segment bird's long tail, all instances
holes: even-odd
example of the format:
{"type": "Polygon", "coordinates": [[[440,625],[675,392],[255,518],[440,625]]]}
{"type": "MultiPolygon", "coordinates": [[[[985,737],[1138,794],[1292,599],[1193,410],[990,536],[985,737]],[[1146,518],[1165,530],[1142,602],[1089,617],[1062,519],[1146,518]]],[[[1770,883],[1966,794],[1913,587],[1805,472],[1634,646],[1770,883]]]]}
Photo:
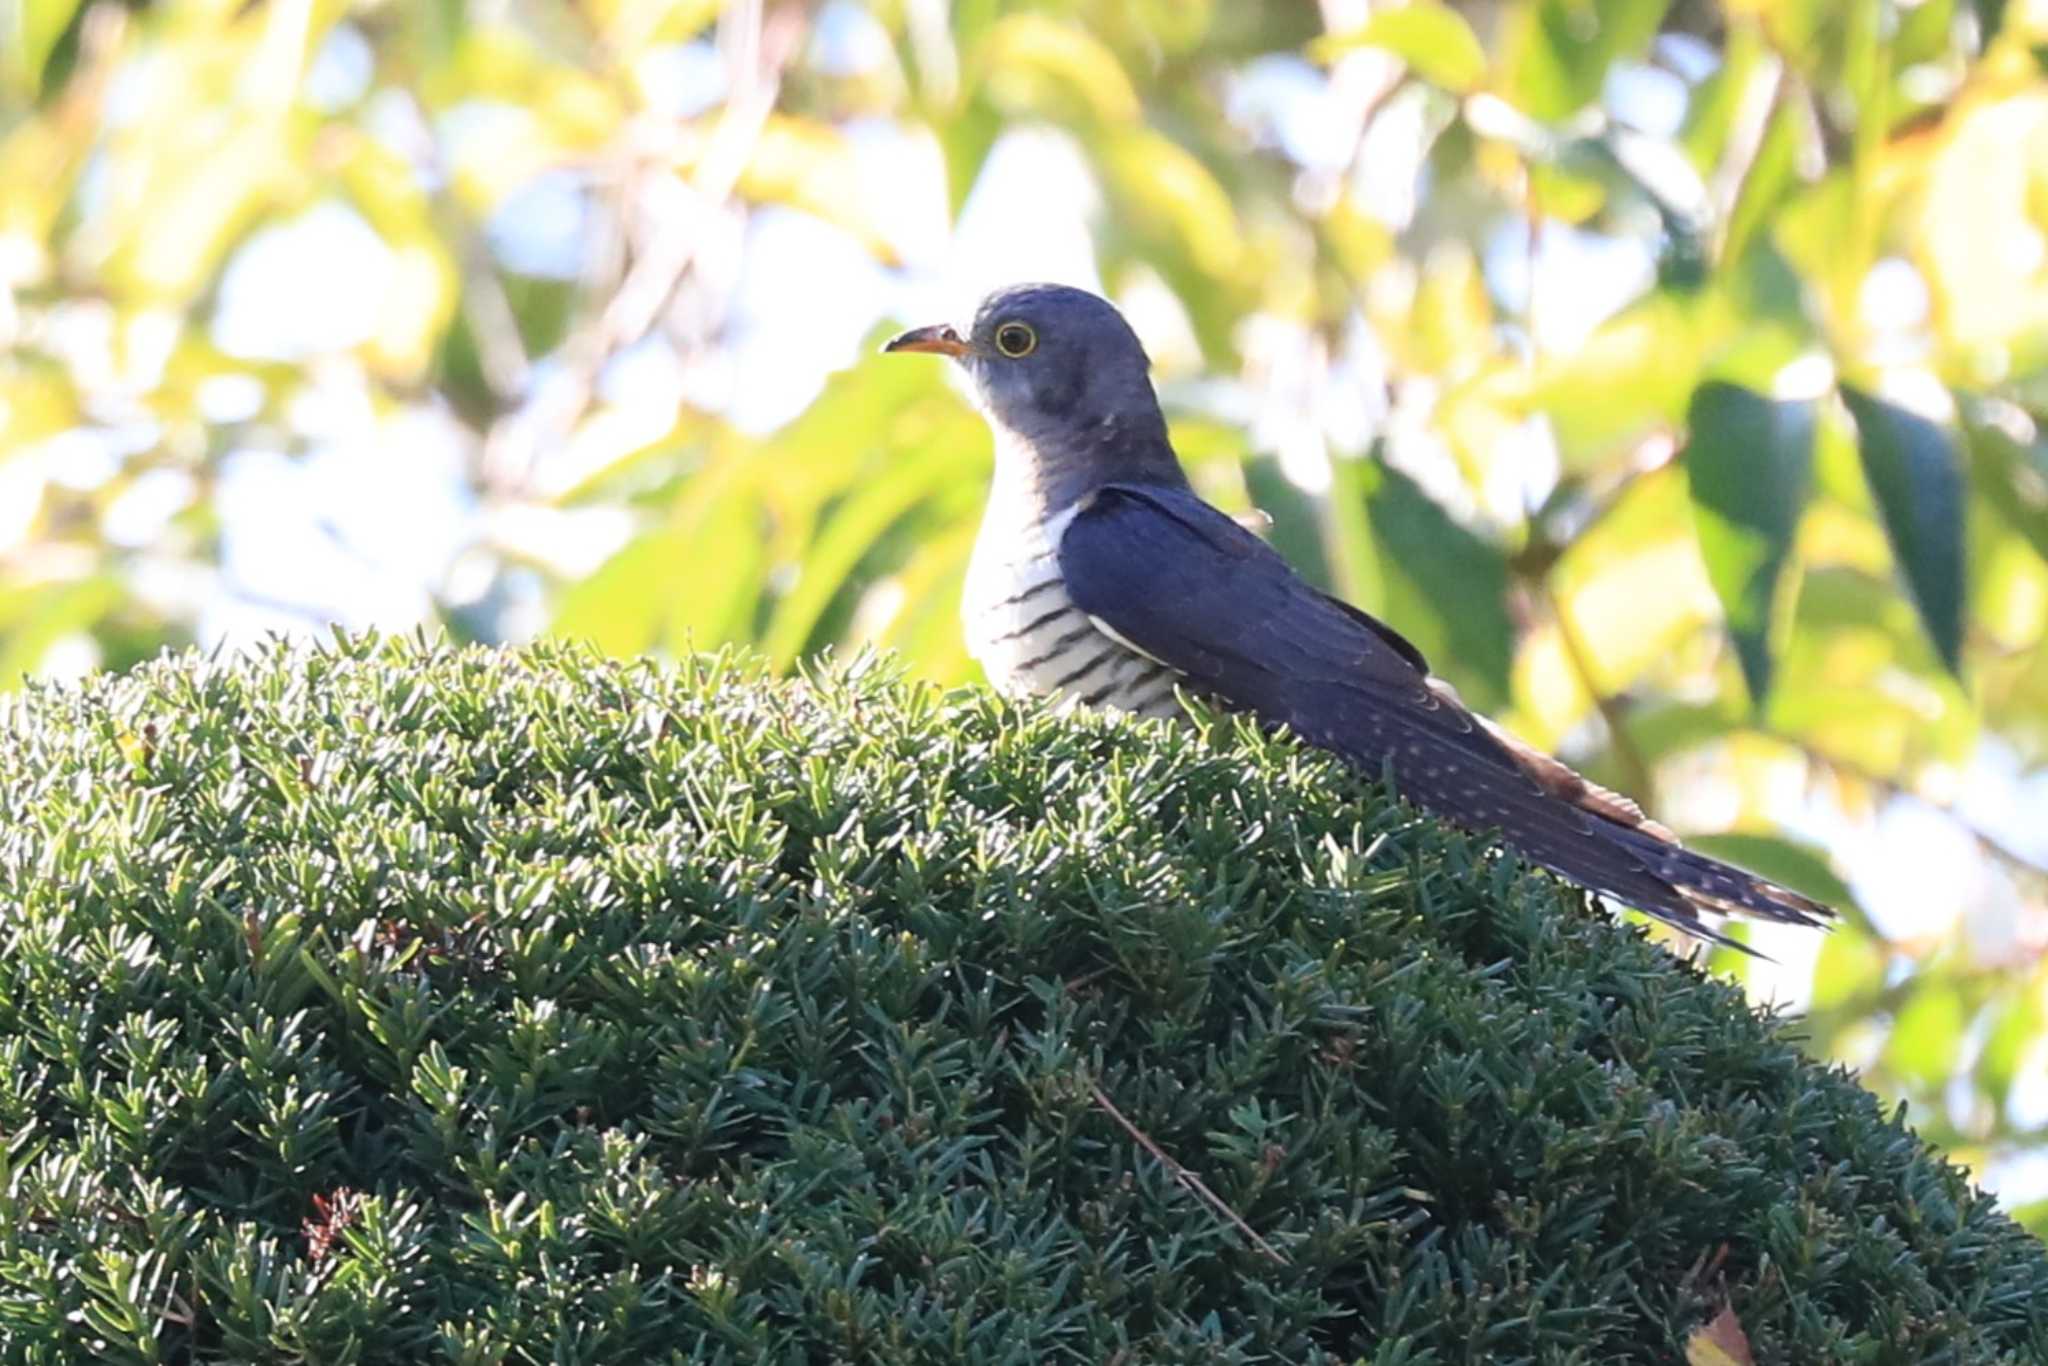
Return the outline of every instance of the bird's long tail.
{"type": "MultiPolygon", "coordinates": [[[[1681,926],[1696,934],[1703,930],[1694,924],[1700,911],[1818,927],[1833,921],[1836,913],[1825,904],[1748,871],[1684,847],[1668,828],[1649,818],[1635,801],[1591,782],[1561,762],[1537,750],[1475,713],[1477,721],[1500,743],[1517,765],[1548,794],[1595,818],[1594,831],[1630,852],[1690,909],[1681,926]]],[[[1660,908],[1644,906],[1645,911],[1657,915],[1660,908]]],[[[1728,943],[1722,936],[1707,936],[1728,943]]]]}
{"type": "Polygon", "coordinates": [[[1337,722],[1316,739],[1372,768],[1390,762],[1397,790],[1414,803],[1457,825],[1496,832],[1502,842],[1533,863],[1701,938],[1751,951],[1711,926],[1704,917],[1738,916],[1817,928],[1835,918],[1829,906],[1768,879],[1682,846],[1671,831],[1649,818],[1633,800],[1598,785],[1461,706],[1446,689],[1436,696],[1441,706],[1392,715],[1382,707],[1369,712],[1338,704],[1325,713],[1337,722]],[[1474,726],[1454,741],[1444,726],[1450,708],[1474,726]]]}

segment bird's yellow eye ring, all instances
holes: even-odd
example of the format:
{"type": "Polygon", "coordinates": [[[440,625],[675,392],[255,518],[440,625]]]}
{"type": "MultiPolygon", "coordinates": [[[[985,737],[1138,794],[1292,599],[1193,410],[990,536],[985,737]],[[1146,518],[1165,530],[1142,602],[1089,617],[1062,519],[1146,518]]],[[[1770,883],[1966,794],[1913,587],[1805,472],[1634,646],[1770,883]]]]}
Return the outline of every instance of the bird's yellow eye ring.
{"type": "Polygon", "coordinates": [[[1000,324],[995,331],[994,338],[997,349],[1008,358],[1020,358],[1030,354],[1037,346],[1037,338],[1033,329],[1024,323],[1011,321],[1000,324]]]}

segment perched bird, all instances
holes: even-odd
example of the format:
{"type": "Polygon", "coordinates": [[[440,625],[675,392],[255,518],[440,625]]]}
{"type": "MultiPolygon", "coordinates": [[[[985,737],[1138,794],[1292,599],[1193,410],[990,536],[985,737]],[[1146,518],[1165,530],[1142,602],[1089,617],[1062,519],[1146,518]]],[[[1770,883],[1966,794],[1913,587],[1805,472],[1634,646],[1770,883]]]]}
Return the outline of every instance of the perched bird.
{"type": "Polygon", "coordinates": [[[1171,446],[1140,341],[1111,303],[1077,288],[1029,283],[989,294],[964,333],[944,324],[899,334],[883,350],[945,354],[965,366],[995,436],[995,475],[962,600],[968,646],[998,688],[1153,716],[1177,715],[1176,687],[1277,724],[1375,774],[1387,770],[1404,798],[1448,822],[1497,835],[1528,860],[1703,938],[1731,943],[1700,919],[1703,912],[1817,926],[1833,915],[1822,903],[1684,847],[1629,799],[1595,785],[1465,708],[1415,647],[1383,622],[1310,586],[1269,545],[1194,493],[1171,446]]]}

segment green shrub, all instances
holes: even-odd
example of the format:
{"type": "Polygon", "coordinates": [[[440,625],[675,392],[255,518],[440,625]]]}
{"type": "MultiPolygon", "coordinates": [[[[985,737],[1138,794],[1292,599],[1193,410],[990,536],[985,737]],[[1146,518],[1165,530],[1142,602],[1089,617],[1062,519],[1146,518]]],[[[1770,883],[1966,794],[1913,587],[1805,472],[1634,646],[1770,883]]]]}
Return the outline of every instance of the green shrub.
{"type": "Polygon", "coordinates": [[[0,1336],[7,1361],[1392,1362],[1678,1360],[1688,1331],[1730,1301],[1763,1361],[2048,1361],[2048,1258],[1845,1074],[1806,1062],[1776,1024],[1578,897],[1420,819],[1316,754],[1254,733],[1055,717],[973,692],[943,695],[852,669],[780,684],[731,661],[626,666],[562,648],[496,652],[356,641],[233,664],[184,659],[18,698],[0,729],[0,1050],[0,1336]],[[1120,1114],[1216,1197],[1212,1205],[1118,1123],[1120,1114]]]}

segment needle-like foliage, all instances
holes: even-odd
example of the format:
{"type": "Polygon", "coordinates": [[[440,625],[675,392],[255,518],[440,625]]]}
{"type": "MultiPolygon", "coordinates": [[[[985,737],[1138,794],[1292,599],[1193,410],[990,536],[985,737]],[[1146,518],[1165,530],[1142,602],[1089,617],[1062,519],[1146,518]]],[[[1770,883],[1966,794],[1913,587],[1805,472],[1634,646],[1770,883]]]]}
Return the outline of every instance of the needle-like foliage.
{"type": "Polygon", "coordinates": [[[1248,731],[1075,718],[899,684],[861,665],[779,683],[734,660],[622,665],[567,647],[495,652],[353,639],[234,663],[183,658],[71,687],[34,687],[0,716],[0,1354],[9,1362],[1567,1362],[1679,1360],[1687,1332],[1729,1302],[1762,1361],[1952,1362],[2048,1360],[2048,1257],[1845,1074],[1807,1062],[1779,1024],[1559,886],[1423,820],[1314,752],[1248,731]]]}

